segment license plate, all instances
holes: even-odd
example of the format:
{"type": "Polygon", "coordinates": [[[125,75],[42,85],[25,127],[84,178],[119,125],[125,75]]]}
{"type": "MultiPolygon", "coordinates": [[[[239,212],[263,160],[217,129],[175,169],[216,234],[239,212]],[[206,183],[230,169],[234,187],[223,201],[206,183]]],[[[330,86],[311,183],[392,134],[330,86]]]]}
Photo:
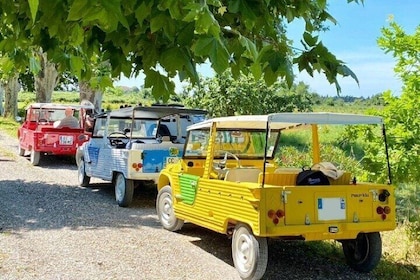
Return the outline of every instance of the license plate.
{"type": "Polygon", "coordinates": [[[318,198],[317,202],[318,206],[318,220],[328,221],[329,220],[342,220],[346,219],[346,202],[345,198],[335,197],[337,198],[318,198]]]}
{"type": "Polygon", "coordinates": [[[179,157],[167,157],[166,160],[166,164],[173,164],[178,162],[179,161],[179,157]]]}
{"type": "Polygon", "coordinates": [[[59,144],[62,145],[72,145],[73,143],[73,136],[59,136],[59,144]]]}

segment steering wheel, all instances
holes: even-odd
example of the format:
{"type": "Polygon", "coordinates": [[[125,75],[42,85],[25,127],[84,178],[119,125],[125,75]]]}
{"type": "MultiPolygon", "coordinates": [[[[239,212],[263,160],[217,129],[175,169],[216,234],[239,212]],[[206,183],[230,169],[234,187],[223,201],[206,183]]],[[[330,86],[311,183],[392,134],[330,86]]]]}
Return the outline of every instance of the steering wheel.
{"type": "Polygon", "coordinates": [[[218,162],[216,162],[218,168],[222,169],[226,168],[226,165],[228,157],[231,157],[235,159],[236,161],[236,167],[240,167],[241,166],[240,161],[237,155],[234,154],[228,151],[225,151],[221,150],[218,152],[223,153],[224,153],[224,158],[218,162]]]}
{"type": "Polygon", "coordinates": [[[127,135],[124,132],[116,131],[109,134],[108,137],[112,146],[120,147],[124,146],[128,143],[128,139],[129,139],[127,135]],[[114,137],[122,137],[125,139],[127,139],[127,141],[123,141],[122,139],[118,138],[111,138],[114,137]]]}
{"type": "Polygon", "coordinates": [[[210,174],[212,178],[218,178],[220,179],[224,177],[227,171],[226,167],[227,159],[230,157],[235,159],[236,161],[236,166],[234,167],[240,167],[241,165],[238,156],[228,151],[219,150],[218,152],[220,153],[224,153],[224,157],[222,160],[213,162],[213,170],[216,172],[213,172],[210,174]]]}

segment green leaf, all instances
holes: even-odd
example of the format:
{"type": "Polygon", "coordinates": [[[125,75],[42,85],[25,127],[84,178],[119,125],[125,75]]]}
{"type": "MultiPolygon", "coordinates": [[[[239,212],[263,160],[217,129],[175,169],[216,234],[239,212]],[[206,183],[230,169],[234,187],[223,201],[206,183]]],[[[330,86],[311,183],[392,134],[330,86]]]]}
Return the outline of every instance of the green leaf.
{"type": "Polygon", "coordinates": [[[39,4],[39,0],[28,0],[32,18],[32,23],[35,23],[36,16],[38,9],[39,4]]]}
{"type": "Polygon", "coordinates": [[[106,21],[107,18],[110,23],[112,18],[113,19],[117,22],[116,24],[112,24],[113,28],[110,29],[110,31],[113,31],[117,29],[118,23],[118,22],[122,24],[125,28],[129,29],[129,26],[127,20],[123,15],[121,9],[121,1],[119,0],[101,0],[101,4],[106,11],[107,15],[108,16],[102,19],[102,20],[106,21]]]}
{"type": "Polygon", "coordinates": [[[152,0],[150,3],[146,4],[146,1],[142,1],[142,2],[135,12],[135,16],[139,24],[142,24],[144,20],[150,16],[153,4],[152,0]]]}
{"type": "Polygon", "coordinates": [[[177,70],[183,67],[186,63],[188,59],[181,50],[181,49],[177,47],[174,47],[169,49],[162,52],[160,58],[160,63],[169,74],[171,77],[175,76],[177,70]]]}
{"type": "Polygon", "coordinates": [[[324,0],[317,0],[318,6],[320,9],[325,9],[326,7],[326,2],[328,1],[324,0]]]}
{"type": "Polygon", "coordinates": [[[0,70],[1,78],[8,78],[14,71],[14,62],[7,56],[0,56],[0,66],[1,64],[0,70]]]}
{"type": "Polygon", "coordinates": [[[197,3],[189,3],[184,9],[189,11],[185,17],[184,16],[183,21],[190,22],[196,21],[197,18],[199,13],[203,10],[203,6],[197,3]]]}
{"type": "Polygon", "coordinates": [[[183,16],[183,4],[178,0],[166,0],[164,1],[160,1],[162,2],[158,5],[163,9],[161,10],[168,10],[172,18],[175,19],[181,20],[183,16]]]}
{"type": "Polygon", "coordinates": [[[175,86],[173,82],[169,80],[169,78],[154,70],[149,70],[145,71],[146,78],[145,79],[145,87],[148,88],[152,88],[152,95],[156,98],[154,99],[158,100],[163,97],[163,101],[165,101],[169,100],[170,95],[174,93],[175,86]]]}
{"type": "Polygon", "coordinates": [[[39,60],[34,57],[30,57],[29,62],[29,69],[34,75],[38,74],[41,69],[41,66],[39,60]]]}
{"type": "Polygon", "coordinates": [[[145,42],[141,47],[147,55],[143,55],[142,60],[145,70],[150,68],[155,67],[159,57],[159,55],[158,51],[156,47],[157,46],[150,42],[145,42]]]}
{"type": "Polygon", "coordinates": [[[264,73],[264,79],[267,84],[267,85],[271,85],[275,83],[277,81],[278,77],[278,75],[272,71],[271,67],[266,67],[264,73]]]}
{"type": "Polygon", "coordinates": [[[286,59],[285,62],[285,67],[284,67],[286,71],[285,72],[286,81],[289,88],[291,88],[293,84],[294,80],[293,65],[290,60],[286,59]]]}
{"type": "Polygon", "coordinates": [[[252,73],[255,79],[258,80],[261,78],[262,74],[262,69],[260,63],[253,63],[250,68],[250,70],[252,73]]]}
{"type": "Polygon", "coordinates": [[[228,10],[232,13],[236,14],[240,12],[241,4],[241,0],[234,0],[229,2],[228,10]]]}
{"type": "Polygon", "coordinates": [[[210,38],[206,37],[198,39],[196,43],[193,47],[193,51],[197,56],[208,57],[212,64],[213,69],[218,73],[222,73],[229,65],[229,54],[227,50],[223,44],[218,40],[212,37],[210,38]]]}
{"type": "Polygon", "coordinates": [[[150,23],[150,29],[152,33],[154,33],[165,27],[167,23],[167,16],[164,14],[159,14],[155,17],[151,18],[150,23]]]}
{"type": "Polygon", "coordinates": [[[198,34],[209,34],[213,36],[218,39],[220,36],[220,27],[218,23],[211,12],[207,8],[203,8],[201,12],[201,13],[198,14],[195,25],[195,32],[198,34]]]}
{"type": "Polygon", "coordinates": [[[356,75],[350,68],[345,65],[339,65],[337,68],[337,72],[343,76],[349,76],[353,78],[357,83],[358,85],[359,83],[359,81],[356,75]]]}
{"type": "Polygon", "coordinates": [[[71,42],[74,46],[78,46],[81,45],[84,39],[84,33],[82,28],[76,24],[72,26],[72,27],[69,31],[70,35],[69,40],[70,38],[71,42]]]}
{"type": "Polygon", "coordinates": [[[258,56],[258,52],[256,48],[256,45],[251,40],[246,37],[242,36],[238,36],[240,37],[238,38],[242,46],[245,47],[246,50],[249,55],[249,58],[251,58],[255,61],[256,61],[258,56]]]}
{"type": "Polygon", "coordinates": [[[80,80],[81,76],[82,69],[84,69],[84,64],[82,58],[78,56],[71,55],[70,58],[70,65],[72,73],[74,73],[80,80]]]}
{"type": "Polygon", "coordinates": [[[174,77],[178,71],[182,71],[185,70],[185,73],[193,80],[198,80],[198,75],[195,67],[192,63],[192,60],[185,49],[178,47],[174,47],[169,49],[161,54],[160,63],[169,74],[170,77],[174,77]]]}
{"type": "Polygon", "coordinates": [[[312,37],[312,35],[310,33],[306,32],[304,32],[303,37],[306,43],[309,47],[311,47],[315,46],[318,40],[318,36],[312,37]]]}
{"type": "Polygon", "coordinates": [[[86,14],[87,7],[89,7],[88,2],[89,4],[89,0],[75,0],[71,6],[70,9],[69,14],[67,18],[68,21],[76,21],[84,17],[86,14]]]}

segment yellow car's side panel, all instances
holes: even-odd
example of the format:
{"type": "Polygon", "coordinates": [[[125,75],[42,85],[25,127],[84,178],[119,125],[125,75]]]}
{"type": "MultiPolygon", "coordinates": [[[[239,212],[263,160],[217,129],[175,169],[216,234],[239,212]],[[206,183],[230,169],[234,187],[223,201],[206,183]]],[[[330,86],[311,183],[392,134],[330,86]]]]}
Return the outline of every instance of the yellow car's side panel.
{"type": "MultiPolygon", "coordinates": [[[[251,227],[254,232],[259,233],[259,215],[258,206],[259,202],[253,194],[249,185],[256,187],[257,183],[242,183],[230,182],[214,179],[200,179],[197,186],[195,202],[192,206],[184,203],[182,197],[175,195],[174,208],[177,218],[184,219],[190,221],[195,224],[205,227],[218,232],[226,233],[229,222],[245,222],[251,227]]],[[[178,194],[179,188],[175,182],[174,192],[178,194]]]]}
{"type": "Polygon", "coordinates": [[[298,186],[292,185],[293,172],[281,174],[266,173],[266,183],[291,183],[287,185],[271,185],[267,184],[261,189],[262,172],[259,177],[260,181],[255,183],[247,182],[232,182],[216,179],[204,179],[197,176],[197,182],[193,181],[190,187],[194,187],[194,200],[183,198],[180,183],[182,164],[180,163],[163,170],[159,182],[159,189],[168,184],[172,186],[174,212],[179,219],[187,220],[193,223],[221,233],[227,233],[229,226],[239,223],[244,223],[249,225],[256,236],[279,237],[299,237],[309,240],[340,239],[348,239],[355,238],[360,231],[370,232],[390,230],[395,228],[396,209],[390,208],[390,212],[384,216],[376,212],[378,207],[392,207],[395,203],[393,187],[379,184],[374,184],[319,186],[298,186]],[[377,195],[385,189],[391,194],[384,202],[380,202],[377,195]],[[274,217],[272,213],[282,213],[274,217]],[[325,209],[322,209],[321,203],[325,204],[325,209]]]}

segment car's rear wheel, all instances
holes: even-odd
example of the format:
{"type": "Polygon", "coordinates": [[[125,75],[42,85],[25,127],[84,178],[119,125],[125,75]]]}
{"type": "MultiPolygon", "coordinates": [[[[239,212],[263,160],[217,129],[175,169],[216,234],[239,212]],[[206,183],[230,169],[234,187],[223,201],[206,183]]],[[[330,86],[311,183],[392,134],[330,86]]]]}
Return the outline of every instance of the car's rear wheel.
{"type": "Polygon", "coordinates": [[[85,168],[85,163],[83,158],[81,158],[78,167],[78,177],[79,185],[85,187],[86,187],[89,185],[90,181],[90,177],[86,175],[85,168]]]}
{"type": "Polygon", "coordinates": [[[362,272],[369,272],[375,268],[378,264],[380,260],[382,253],[382,243],[380,234],[377,231],[372,233],[359,233],[356,239],[349,240],[345,240],[341,241],[344,255],[349,266],[357,271],[362,272]]]}
{"type": "Polygon", "coordinates": [[[35,151],[32,149],[30,157],[30,163],[34,166],[35,166],[39,165],[39,163],[41,155],[39,151],[35,151]]]}
{"type": "Polygon", "coordinates": [[[122,173],[118,173],[116,176],[115,183],[115,195],[116,201],[120,207],[127,207],[132,202],[134,190],[134,184],[133,180],[126,179],[122,173]]]}
{"type": "Polygon", "coordinates": [[[159,220],[163,227],[167,230],[172,231],[176,231],[182,228],[184,221],[176,217],[174,211],[173,207],[172,192],[171,187],[168,185],[159,190],[156,202],[156,208],[159,220]]]}
{"type": "Polygon", "coordinates": [[[18,155],[20,156],[24,156],[25,152],[25,148],[24,150],[19,144],[18,149],[18,155]]]}
{"type": "Polygon", "coordinates": [[[248,226],[239,223],[235,228],[232,239],[232,256],[234,265],[242,279],[252,279],[254,280],[262,278],[266,270],[268,261],[268,249],[267,240],[268,239],[254,236],[252,232],[248,226]]]}

